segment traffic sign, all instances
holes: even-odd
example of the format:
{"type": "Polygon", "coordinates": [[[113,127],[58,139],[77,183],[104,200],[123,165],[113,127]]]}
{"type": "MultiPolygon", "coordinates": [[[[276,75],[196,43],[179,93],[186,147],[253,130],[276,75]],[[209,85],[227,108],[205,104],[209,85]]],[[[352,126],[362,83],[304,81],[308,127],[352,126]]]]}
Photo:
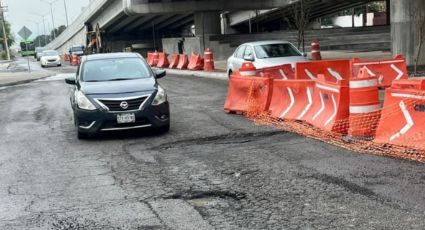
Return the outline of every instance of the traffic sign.
{"type": "Polygon", "coordinates": [[[18,34],[19,36],[26,40],[27,39],[32,35],[32,31],[30,30],[25,26],[18,32],[18,34]]]}

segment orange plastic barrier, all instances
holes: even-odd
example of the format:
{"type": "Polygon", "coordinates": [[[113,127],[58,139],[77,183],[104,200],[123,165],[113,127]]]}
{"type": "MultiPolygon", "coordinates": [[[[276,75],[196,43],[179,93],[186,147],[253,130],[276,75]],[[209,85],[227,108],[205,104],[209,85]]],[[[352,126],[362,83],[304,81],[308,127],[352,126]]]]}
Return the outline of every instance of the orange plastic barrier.
{"type": "Polygon", "coordinates": [[[209,49],[211,48],[207,48],[204,52],[204,59],[205,57],[204,64],[204,68],[203,66],[204,71],[208,71],[211,72],[215,70],[213,55],[213,52],[209,49]]]}
{"type": "Polygon", "coordinates": [[[76,55],[72,55],[71,61],[71,65],[76,66],[80,64],[80,57],[76,55]]]}
{"type": "Polygon", "coordinates": [[[189,65],[188,56],[186,54],[183,54],[179,55],[179,62],[177,66],[177,69],[184,70],[182,69],[187,69],[188,63],[189,65]]]}
{"type": "Polygon", "coordinates": [[[347,133],[348,126],[342,124],[346,124],[349,116],[349,93],[348,82],[345,80],[341,80],[336,83],[329,81],[327,81],[325,75],[319,74],[316,84],[313,97],[313,104],[312,108],[306,117],[307,122],[323,130],[343,134],[347,133]]]}
{"type": "Polygon", "coordinates": [[[176,69],[179,63],[179,57],[181,57],[177,54],[174,54],[171,59],[171,62],[169,66],[170,69],[176,69]]]}
{"type": "Polygon", "coordinates": [[[284,64],[286,65],[281,65],[273,67],[269,67],[260,69],[257,69],[257,76],[266,77],[266,76],[270,77],[274,79],[286,79],[284,80],[291,79],[295,79],[295,74],[292,68],[292,65],[290,64],[284,64]]]}
{"type": "Polygon", "coordinates": [[[377,131],[375,142],[380,143],[385,143],[425,150],[425,79],[421,78],[422,79],[408,79],[396,81],[393,82],[392,87],[387,89],[381,119],[377,131]]]}
{"type": "Polygon", "coordinates": [[[225,112],[239,112],[244,113],[248,111],[252,111],[254,106],[257,108],[253,109],[256,111],[263,112],[267,111],[270,103],[273,80],[269,78],[263,78],[243,76],[232,76],[229,81],[228,95],[227,96],[224,107],[225,112]]]}
{"type": "Polygon", "coordinates": [[[300,62],[296,64],[295,75],[297,79],[307,79],[316,80],[319,74],[323,74],[327,80],[335,83],[339,81],[344,79],[348,80],[351,78],[352,74],[351,68],[351,64],[349,60],[324,60],[321,61],[300,62]]]}
{"type": "Polygon", "coordinates": [[[305,120],[305,118],[308,113],[312,108],[313,104],[313,94],[315,85],[315,81],[311,80],[276,80],[276,78],[273,82],[273,88],[269,111],[270,111],[272,118],[278,118],[292,120],[305,120]]]}
{"type": "Polygon", "coordinates": [[[168,54],[164,52],[160,52],[159,54],[158,52],[158,62],[156,66],[160,68],[165,68],[169,66],[170,65],[168,59],[168,54]]]}
{"type": "Polygon", "coordinates": [[[350,112],[348,136],[355,138],[368,139],[372,140],[375,135],[380,116],[380,105],[378,84],[378,80],[376,76],[371,76],[365,67],[360,70],[358,77],[350,79],[350,105],[349,110],[350,112]]]}
{"type": "Polygon", "coordinates": [[[198,54],[192,52],[191,58],[189,63],[187,67],[190,70],[202,70],[203,68],[204,63],[204,59],[198,54]]]}
{"type": "Polygon", "coordinates": [[[353,76],[357,76],[361,67],[366,67],[370,75],[378,77],[379,82],[379,86],[384,87],[391,87],[392,81],[396,80],[407,79],[408,77],[406,62],[405,58],[401,55],[397,55],[393,59],[381,60],[368,60],[352,59],[352,66],[353,76]]]}
{"type": "Polygon", "coordinates": [[[147,59],[148,65],[149,65],[153,67],[155,67],[157,65],[159,57],[159,53],[156,51],[152,53],[150,52],[148,52],[148,61],[147,59]]]}
{"type": "Polygon", "coordinates": [[[148,52],[147,55],[147,61],[148,65],[152,66],[154,62],[153,52],[148,52]]]}

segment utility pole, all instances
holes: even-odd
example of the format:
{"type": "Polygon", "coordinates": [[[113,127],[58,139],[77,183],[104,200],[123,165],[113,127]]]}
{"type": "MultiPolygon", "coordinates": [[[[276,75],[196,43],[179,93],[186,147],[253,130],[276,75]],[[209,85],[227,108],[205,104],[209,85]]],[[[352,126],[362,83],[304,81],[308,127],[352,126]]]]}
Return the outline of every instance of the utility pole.
{"type": "Polygon", "coordinates": [[[66,0],[63,0],[64,4],[65,13],[66,19],[66,26],[68,27],[69,26],[69,22],[67,9],[66,0]]]}
{"type": "Polygon", "coordinates": [[[44,44],[47,45],[46,34],[46,26],[45,22],[46,14],[44,15],[36,13],[32,13],[32,14],[41,18],[42,18],[43,22],[43,29],[44,33],[43,36],[44,44]]]}
{"type": "Polygon", "coordinates": [[[10,60],[10,53],[8,45],[8,38],[6,32],[6,27],[5,29],[6,24],[5,21],[4,12],[6,9],[6,7],[2,5],[2,2],[0,1],[1,20],[2,21],[3,35],[4,44],[7,56],[7,59],[10,60]]]}
{"type": "Polygon", "coordinates": [[[53,4],[59,0],[49,1],[45,0],[41,0],[41,2],[43,2],[49,5],[50,5],[51,16],[52,20],[53,32],[53,36],[54,40],[56,38],[56,34],[54,21],[53,10],[53,4]]]}

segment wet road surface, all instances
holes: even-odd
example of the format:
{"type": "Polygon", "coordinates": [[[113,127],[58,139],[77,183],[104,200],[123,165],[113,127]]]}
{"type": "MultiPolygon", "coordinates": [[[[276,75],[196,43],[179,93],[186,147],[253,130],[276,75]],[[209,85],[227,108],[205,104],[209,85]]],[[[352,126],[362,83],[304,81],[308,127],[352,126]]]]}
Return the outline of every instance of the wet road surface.
{"type": "MultiPolygon", "coordinates": [[[[0,229],[330,229],[425,229],[425,201],[424,164],[355,153],[293,134],[254,124],[242,116],[224,114],[222,109],[227,89],[227,81],[193,77],[168,76],[159,81],[168,90],[171,106],[171,131],[166,134],[158,134],[147,131],[105,134],[89,140],[78,140],[73,124],[72,111],[69,104],[69,87],[62,81],[68,74],[61,74],[51,78],[19,86],[1,88],[0,96],[0,229]]],[[[58,73],[69,72],[57,69],[58,73]]]]}

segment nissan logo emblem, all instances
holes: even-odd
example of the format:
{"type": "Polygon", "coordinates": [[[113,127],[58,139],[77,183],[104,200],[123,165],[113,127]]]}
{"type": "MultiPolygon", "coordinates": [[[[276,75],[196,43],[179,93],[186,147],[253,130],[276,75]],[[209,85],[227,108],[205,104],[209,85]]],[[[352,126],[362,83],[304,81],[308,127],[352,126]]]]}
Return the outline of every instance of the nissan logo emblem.
{"type": "Polygon", "coordinates": [[[123,100],[120,104],[120,107],[125,110],[125,108],[126,110],[129,106],[128,102],[124,101],[123,100]]]}

